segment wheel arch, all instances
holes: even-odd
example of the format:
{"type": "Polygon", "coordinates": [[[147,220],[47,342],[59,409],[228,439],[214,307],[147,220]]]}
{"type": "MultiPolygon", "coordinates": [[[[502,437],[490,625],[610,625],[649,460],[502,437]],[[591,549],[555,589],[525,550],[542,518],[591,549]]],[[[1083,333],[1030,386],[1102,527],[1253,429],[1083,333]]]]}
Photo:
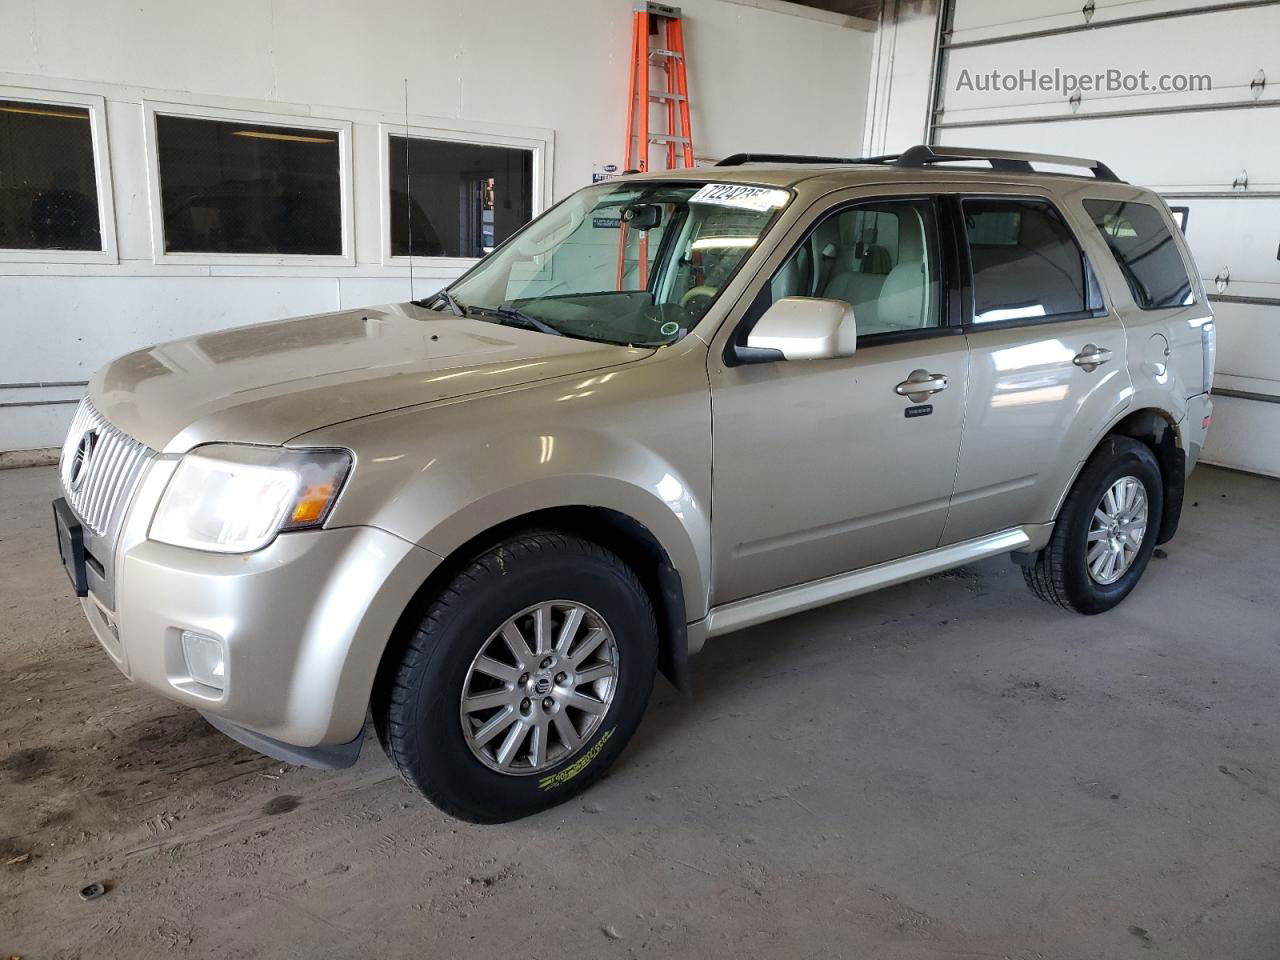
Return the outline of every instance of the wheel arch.
{"type": "Polygon", "coordinates": [[[1128,414],[1122,418],[1107,431],[1107,435],[1122,435],[1141,442],[1151,449],[1160,468],[1163,490],[1163,509],[1156,544],[1164,544],[1171,540],[1176,533],[1180,520],[1185,489],[1186,453],[1181,430],[1171,414],[1159,408],[1147,407],[1128,414]]]}
{"type": "Polygon", "coordinates": [[[443,555],[442,562],[428,575],[402,613],[380,657],[372,695],[375,704],[387,685],[411,632],[435,597],[475,558],[496,545],[519,534],[537,531],[552,531],[578,536],[613,551],[635,571],[653,604],[659,627],[658,670],[682,693],[691,693],[685,581],[664,545],[647,526],[619,509],[593,505],[558,505],[526,512],[494,523],[476,533],[443,555]]]}
{"type": "Polygon", "coordinates": [[[1109,436],[1118,435],[1137,440],[1150,448],[1159,465],[1162,479],[1164,508],[1156,543],[1163,544],[1172,539],[1178,527],[1184,495],[1186,454],[1179,424],[1172,413],[1159,407],[1147,406],[1138,409],[1120,412],[1098,435],[1086,456],[1079,461],[1069,481],[1060,492],[1053,513],[1055,522],[1067,496],[1085,465],[1094,455],[1109,436]]]}

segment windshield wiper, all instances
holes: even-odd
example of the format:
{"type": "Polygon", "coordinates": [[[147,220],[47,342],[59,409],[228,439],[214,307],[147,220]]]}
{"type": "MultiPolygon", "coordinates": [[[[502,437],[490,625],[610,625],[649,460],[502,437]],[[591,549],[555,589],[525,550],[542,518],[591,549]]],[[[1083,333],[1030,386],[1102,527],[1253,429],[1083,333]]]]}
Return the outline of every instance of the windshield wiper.
{"type": "Polygon", "coordinates": [[[522,327],[557,336],[565,336],[562,331],[540,319],[520,310],[505,305],[496,307],[483,307],[471,305],[465,309],[469,312],[484,317],[491,317],[502,323],[509,325],[522,327]]]}
{"type": "Polygon", "coordinates": [[[465,311],[455,298],[449,293],[447,289],[442,289],[432,296],[415,302],[424,307],[431,303],[441,302],[456,316],[465,316],[465,311]]]}

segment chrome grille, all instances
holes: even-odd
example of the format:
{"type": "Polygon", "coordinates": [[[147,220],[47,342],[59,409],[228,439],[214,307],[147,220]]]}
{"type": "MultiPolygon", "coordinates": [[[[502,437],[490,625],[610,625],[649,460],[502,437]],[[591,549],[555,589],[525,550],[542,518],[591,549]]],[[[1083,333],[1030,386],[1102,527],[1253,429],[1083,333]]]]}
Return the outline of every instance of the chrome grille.
{"type": "Polygon", "coordinates": [[[111,527],[120,509],[129,499],[145,465],[154,455],[154,451],[130,437],[106,421],[87,399],[81,402],[64,443],[59,467],[62,487],[68,502],[82,523],[97,536],[103,536],[111,527]]]}

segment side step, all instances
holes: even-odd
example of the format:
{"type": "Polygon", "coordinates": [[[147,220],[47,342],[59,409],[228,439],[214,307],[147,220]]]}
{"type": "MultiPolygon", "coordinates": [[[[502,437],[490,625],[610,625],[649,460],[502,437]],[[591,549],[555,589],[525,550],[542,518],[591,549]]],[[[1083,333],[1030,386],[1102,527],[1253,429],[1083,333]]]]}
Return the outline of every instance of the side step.
{"type": "Polygon", "coordinates": [[[705,620],[705,635],[709,637],[720,635],[812,609],[882,588],[915,579],[1003,553],[1042,547],[1052,532],[1052,523],[1014,528],[859,570],[785,588],[711,608],[705,620]]]}

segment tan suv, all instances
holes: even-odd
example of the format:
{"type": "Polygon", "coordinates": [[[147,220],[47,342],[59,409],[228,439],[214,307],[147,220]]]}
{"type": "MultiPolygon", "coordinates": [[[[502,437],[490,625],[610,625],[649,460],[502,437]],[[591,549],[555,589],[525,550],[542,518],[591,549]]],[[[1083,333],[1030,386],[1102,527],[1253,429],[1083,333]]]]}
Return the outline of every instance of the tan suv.
{"type": "Polygon", "coordinates": [[[96,375],[65,443],[56,513],[60,552],[98,640],[127,677],[200,712],[228,736],[287,761],[335,768],[355,761],[370,710],[382,745],[405,778],[445,811],[473,821],[506,821],[556,804],[586,788],[619,756],[638,724],[658,669],[687,690],[689,657],[710,637],[1001,553],[1012,553],[1037,596],[1081,613],[1105,612],[1135,587],[1156,544],[1170,539],[1209,422],[1215,327],[1188,250],[1163,201],[1092,160],[916,147],[898,156],[860,160],[737,155],[712,168],[622,178],[580,190],[531,223],[451,286],[425,301],[297,319],[198,336],[126,355],[96,375]],[[1078,177],[1036,168],[1080,167],[1078,177]]]}

